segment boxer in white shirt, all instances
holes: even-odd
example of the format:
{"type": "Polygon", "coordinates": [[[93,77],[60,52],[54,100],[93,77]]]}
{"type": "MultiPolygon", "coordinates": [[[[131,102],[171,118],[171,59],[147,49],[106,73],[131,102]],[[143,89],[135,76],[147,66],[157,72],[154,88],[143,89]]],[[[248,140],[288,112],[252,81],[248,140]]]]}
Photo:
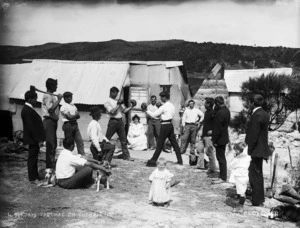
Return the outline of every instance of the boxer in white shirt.
{"type": "Polygon", "coordinates": [[[156,162],[159,157],[164,145],[166,139],[168,138],[171,144],[175,151],[178,162],[176,163],[183,166],[183,163],[181,155],[179,146],[174,133],[174,128],[172,124],[172,120],[175,114],[175,106],[169,101],[170,97],[169,93],[165,92],[161,92],[159,95],[163,104],[159,109],[154,112],[152,112],[145,107],[142,111],[146,111],[146,113],[152,117],[156,117],[161,116],[161,128],[156,149],[151,159],[147,161],[147,166],[153,167],[156,166],[156,162]]]}
{"type": "Polygon", "coordinates": [[[119,91],[119,89],[113,86],[110,90],[110,95],[108,100],[104,104],[105,107],[108,113],[109,119],[110,117],[109,121],[106,134],[107,139],[110,140],[115,133],[117,133],[122,147],[122,151],[123,153],[119,158],[130,161],[134,161],[134,160],[130,155],[129,151],[127,147],[127,139],[125,129],[125,124],[122,119],[122,113],[125,114],[132,109],[132,106],[127,108],[125,107],[123,103],[124,103],[122,99],[116,99],[118,95],[119,91]]]}

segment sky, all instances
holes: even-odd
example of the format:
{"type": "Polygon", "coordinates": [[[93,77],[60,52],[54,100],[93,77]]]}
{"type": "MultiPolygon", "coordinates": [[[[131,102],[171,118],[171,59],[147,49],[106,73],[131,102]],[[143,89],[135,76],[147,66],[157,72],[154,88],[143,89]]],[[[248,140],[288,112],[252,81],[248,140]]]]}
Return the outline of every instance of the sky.
{"type": "Polygon", "coordinates": [[[142,0],[112,0],[92,1],[88,4],[77,1],[60,2],[56,1],[44,1],[40,4],[35,1],[16,1],[12,4],[7,0],[0,0],[1,7],[0,40],[0,45],[11,45],[26,46],[37,45],[52,42],[63,43],[88,41],[93,42],[106,41],[114,39],[122,39],[128,41],[142,41],[179,39],[198,43],[205,42],[224,43],[255,46],[280,46],[300,48],[300,0],[185,0],[162,0],[158,1],[142,0]]]}

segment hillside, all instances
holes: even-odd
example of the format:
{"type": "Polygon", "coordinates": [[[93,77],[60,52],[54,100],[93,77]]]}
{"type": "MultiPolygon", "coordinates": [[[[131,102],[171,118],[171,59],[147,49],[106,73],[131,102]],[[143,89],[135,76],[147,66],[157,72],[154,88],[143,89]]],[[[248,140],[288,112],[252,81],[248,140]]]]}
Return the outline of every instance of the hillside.
{"type": "Polygon", "coordinates": [[[226,69],[247,69],[251,68],[282,67],[300,66],[300,55],[295,55],[300,49],[281,47],[256,47],[235,45],[214,43],[209,42],[205,43],[188,42],[181,40],[151,41],[133,42],[129,42],[122,40],[112,40],[105,42],[85,42],[61,44],[57,43],[49,43],[41,45],[25,47],[17,46],[0,46],[0,64],[6,64],[23,63],[22,59],[55,59],[66,60],[89,61],[127,61],[131,60],[148,61],[183,61],[188,72],[196,72],[205,74],[209,73],[214,65],[218,62],[225,64],[226,69]]]}

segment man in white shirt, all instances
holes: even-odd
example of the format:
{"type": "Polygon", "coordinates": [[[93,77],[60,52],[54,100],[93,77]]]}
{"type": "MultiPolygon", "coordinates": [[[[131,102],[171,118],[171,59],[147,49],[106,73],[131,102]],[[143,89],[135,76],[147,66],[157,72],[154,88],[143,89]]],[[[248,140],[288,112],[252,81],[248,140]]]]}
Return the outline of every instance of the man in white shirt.
{"type": "Polygon", "coordinates": [[[184,133],[182,137],[181,144],[181,153],[184,154],[188,145],[190,138],[190,154],[195,154],[195,147],[197,132],[200,127],[198,127],[198,123],[202,124],[202,122],[204,118],[204,113],[200,110],[199,109],[194,107],[195,103],[194,100],[189,100],[188,105],[183,114],[182,121],[182,125],[184,129],[184,133]]]}
{"type": "Polygon", "coordinates": [[[110,90],[110,95],[108,101],[104,103],[104,105],[108,113],[109,119],[110,117],[109,121],[106,134],[107,139],[110,140],[115,133],[117,133],[122,147],[122,151],[123,153],[119,158],[130,161],[134,161],[135,160],[131,157],[127,147],[127,139],[125,131],[125,124],[123,121],[122,117],[122,113],[125,114],[133,108],[132,106],[128,108],[127,108],[122,104],[124,103],[122,99],[116,99],[118,95],[119,91],[119,89],[113,86],[110,90]]]}
{"type": "Polygon", "coordinates": [[[113,157],[114,152],[115,150],[115,146],[109,143],[109,141],[103,134],[101,130],[101,127],[98,121],[100,120],[101,116],[101,111],[100,107],[96,106],[91,108],[90,113],[93,119],[89,124],[87,130],[87,135],[88,135],[91,142],[90,150],[92,154],[94,159],[100,161],[107,161],[110,163],[113,157]]]}
{"type": "Polygon", "coordinates": [[[159,95],[163,104],[159,109],[154,112],[152,112],[146,108],[142,111],[146,111],[147,114],[153,117],[156,117],[161,116],[161,129],[156,149],[151,159],[147,161],[147,166],[153,167],[156,166],[156,162],[159,157],[164,145],[166,139],[168,138],[171,144],[175,151],[178,162],[176,162],[180,165],[184,164],[183,163],[181,155],[179,146],[176,139],[174,132],[174,128],[172,124],[172,120],[175,114],[175,106],[169,101],[170,97],[169,93],[165,92],[161,92],[159,95]]]}
{"type": "MultiPolygon", "coordinates": [[[[157,144],[161,126],[159,117],[152,117],[148,115],[147,114],[148,126],[148,148],[153,149],[155,149],[155,145],[154,138],[155,136],[156,144],[157,144]]],[[[154,112],[158,109],[157,99],[155,95],[152,95],[151,98],[151,103],[147,106],[147,110],[154,112]]]]}
{"type": "MultiPolygon", "coordinates": [[[[42,108],[43,123],[45,131],[46,139],[46,168],[50,168],[54,169],[55,167],[55,159],[57,144],[57,133],[56,135],[57,128],[57,124],[59,117],[59,105],[61,100],[63,96],[60,94],[58,94],[57,99],[55,95],[45,94],[43,96],[42,104],[41,108],[42,108]]],[[[56,92],[57,88],[57,80],[51,79],[53,78],[49,78],[46,80],[46,84],[47,92],[52,93],[56,92]]]]}
{"type": "Polygon", "coordinates": [[[84,143],[79,129],[77,121],[80,117],[80,116],[76,107],[72,102],[72,95],[74,95],[70,92],[64,92],[63,96],[65,103],[61,106],[60,110],[62,117],[63,124],[62,128],[65,134],[65,138],[67,138],[72,137],[74,140],[76,144],[78,153],[84,155],[85,155],[84,147],[84,143]]]}
{"type": "Polygon", "coordinates": [[[86,188],[92,185],[94,182],[93,177],[92,179],[93,170],[99,170],[102,176],[100,182],[102,184],[106,185],[107,180],[107,176],[111,175],[111,171],[102,167],[100,162],[85,156],[79,155],[75,155],[71,152],[74,148],[74,142],[73,138],[65,138],[63,141],[64,150],[62,150],[58,157],[56,165],[56,174],[58,185],[63,188],[68,189],[86,188]]]}

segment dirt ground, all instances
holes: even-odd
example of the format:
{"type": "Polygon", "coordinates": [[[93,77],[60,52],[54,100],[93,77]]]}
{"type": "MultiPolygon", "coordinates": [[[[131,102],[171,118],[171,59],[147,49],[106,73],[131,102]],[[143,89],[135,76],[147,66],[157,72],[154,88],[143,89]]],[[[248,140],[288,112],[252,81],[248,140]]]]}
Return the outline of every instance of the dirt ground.
{"type": "MultiPolygon", "coordinates": [[[[241,214],[232,213],[233,207],[238,202],[232,198],[235,191],[231,184],[211,185],[211,178],[205,172],[191,168],[188,164],[188,155],[183,155],[184,166],[175,165],[176,159],[175,154],[161,153],[164,158],[175,163],[169,163],[168,168],[176,177],[181,182],[172,188],[171,193],[172,202],[169,208],[157,207],[148,204],[148,194],[150,186],[148,178],[154,168],[145,167],[145,163],[152,155],[154,151],[131,151],[131,155],[135,158],[134,162],[117,159],[112,160],[115,165],[110,181],[113,189],[102,189],[98,192],[94,189],[66,190],[58,187],[44,188],[33,185],[28,182],[26,162],[27,154],[1,154],[1,186],[0,190],[1,198],[1,207],[0,211],[1,221],[1,227],[200,227],[297,227],[294,223],[271,220],[263,216],[269,212],[271,206],[275,206],[281,203],[273,199],[266,199],[264,207],[252,207],[248,199],[245,204],[245,212],[241,214]]],[[[45,167],[45,153],[42,152],[39,157],[39,166],[42,174],[45,167]]],[[[265,184],[269,185],[268,167],[265,163],[264,169],[266,179],[265,184]]],[[[286,153],[282,149],[280,153],[286,153]]]]}

